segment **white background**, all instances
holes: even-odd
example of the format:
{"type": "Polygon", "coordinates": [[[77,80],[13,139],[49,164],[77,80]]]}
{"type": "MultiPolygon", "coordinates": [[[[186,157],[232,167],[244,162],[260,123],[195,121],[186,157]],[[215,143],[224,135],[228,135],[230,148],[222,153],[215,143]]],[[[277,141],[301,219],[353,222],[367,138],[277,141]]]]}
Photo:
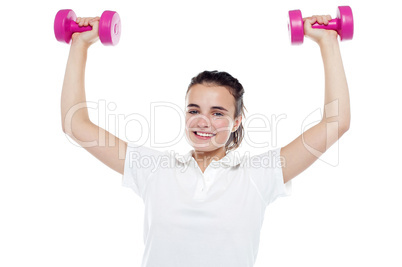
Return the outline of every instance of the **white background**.
{"type": "MultiPolygon", "coordinates": [[[[351,5],[355,21],[355,40],[341,43],[341,52],[350,90],[352,117],[350,130],[323,157],[294,179],[292,196],[279,199],[267,208],[256,266],[401,266],[402,236],[400,150],[400,111],[401,39],[397,1],[249,1],[118,1],[39,1],[1,3],[3,28],[0,37],[1,138],[2,144],[0,179],[0,266],[8,267],[21,266],[140,266],[143,252],[143,201],[131,190],[121,186],[121,175],[104,165],[85,150],[70,142],[61,129],[60,98],[69,46],[55,40],[53,29],[54,16],[59,9],[71,8],[80,16],[96,16],[107,10],[117,10],[122,20],[122,36],[117,47],[105,47],[99,42],[92,46],[88,54],[86,77],[86,101],[115,103],[116,109],[106,113],[111,118],[119,115],[140,114],[156,127],[154,138],[160,142],[174,139],[180,128],[180,118],[171,110],[162,110],[150,121],[151,102],[165,101],[183,108],[185,92],[192,77],[204,70],[225,70],[240,80],[246,91],[244,98],[248,116],[258,114],[270,119],[272,114],[285,114],[286,118],[280,121],[274,131],[251,134],[249,140],[256,143],[269,142],[267,146],[258,148],[250,142],[244,142],[239,151],[249,151],[254,154],[287,144],[299,135],[303,126],[317,120],[324,98],[324,75],[319,47],[307,38],[302,46],[291,46],[288,39],[287,12],[292,9],[302,9],[303,15],[330,14],[335,17],[337,5],[351,5]]],[[[122,126],[124,131],[117,133],[113,127],[107,129],[126,141],[136,141],[142,130],[134,122],[122,126]]],[[[168,148],[184,154],[191,148],[183,137],[168,148]]],[[[90,113],[91,120],[97,124],[100,113],[94,108],[90,113]]],[[[264,126],[264,122],[256,120],[253,127],[264,126]]]]}

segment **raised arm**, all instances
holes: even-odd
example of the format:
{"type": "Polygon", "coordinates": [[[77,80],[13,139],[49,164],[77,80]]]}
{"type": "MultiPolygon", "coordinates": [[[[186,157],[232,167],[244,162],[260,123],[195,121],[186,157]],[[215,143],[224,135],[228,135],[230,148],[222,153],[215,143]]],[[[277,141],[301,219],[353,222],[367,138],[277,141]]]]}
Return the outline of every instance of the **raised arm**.
{"type": "Polygon", "coordinates": [[[323,61],[325,74],[325,94],[323,118],[319,123],[306,131],[286,146],[281,149],[281,155],[283,167],[283,174],[285,183],[299,174],[312,164],[349,129],[350,123],[350,104],[348,88],[337,37],[337,32],[330,30],[312,29],[310,25],[317,21],[321,24],[327,24],[331,16],[316,16],[304,19],[304,26],[305,34],[319,45],[323,61]]]}
{"type": "Polygon", "coordinates": [[[93,27],[92,31],[81,33],[74,33],[72,39],[64,80],[61,98],[61,116],[63,132],[67,134],[80,145],[105,164],[122,175],[124,171],[124,165],[127,143],[123,141],[91,122],[89,118],[86,102],[85,89],[85,68],[87,57],[88,48],[98,40],[98,31],[99,17],[94,18],[88,18],[84,19],[78,18],[77,23],[87,26],[89,24],[93,27]]]}

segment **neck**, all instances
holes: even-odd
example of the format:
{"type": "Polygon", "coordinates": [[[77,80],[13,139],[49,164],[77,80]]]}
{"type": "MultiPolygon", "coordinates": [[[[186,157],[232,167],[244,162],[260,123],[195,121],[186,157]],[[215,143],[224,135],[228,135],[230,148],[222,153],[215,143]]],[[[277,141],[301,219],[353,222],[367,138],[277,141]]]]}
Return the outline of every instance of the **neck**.
{"type": "Polygon", "coordinates": [[[217,161],[226,156],[226,147],[222,147],[212,151],[202,151],[194,150],[193,154],[192,155],[198,164],[201,170],[204,171],[212,161],[213,160],[217,161]]]}

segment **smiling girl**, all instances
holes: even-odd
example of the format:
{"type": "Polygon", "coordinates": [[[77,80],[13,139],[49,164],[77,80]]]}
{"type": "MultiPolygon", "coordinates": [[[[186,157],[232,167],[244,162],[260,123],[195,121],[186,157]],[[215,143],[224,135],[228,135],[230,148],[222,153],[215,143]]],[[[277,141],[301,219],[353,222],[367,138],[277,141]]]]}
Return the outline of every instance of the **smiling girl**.
{"type": "Polygon", "coordinates": [[[142,267],[253,267],[258,253],[260,233],[266,207],[276,199],[290,194],[291,180],[308,167],[349,129],[350,119],[349,94],[336,33],[330,30],[312,29],[312,23],[328,24],[331,16],[315,16],[304,19],[305,34],[319,45],[324,65],[325,77],[325,91],[324,112],[322,120],[287,145],[252,157],[236,157],[233,152],[240,145],[244,135],[242,120],[244,116],[243,87],[239,81],[226,72],[204,71],[192,79],[186,94],[186,137],[193,149],[183,156],[173,156],[168,153],[126,142],[116,137],[90,121],[87,108],[77,108],[72,117],[69,111],[86,102],[84,84],[85,68],[88,47],[98,40],[98,30],[99,18],[76,18],[80,26],[92,25],[93,31],[73,34],[62,92],[61,109],[63,131],[79,144],[105,164],[123,176],[122,185],[129,187],[145,202],[144,235],[145,250],[142,267]],[[106,144],[100,145],[100,136],[106,137],[106,144]],[[175,164],[158,164],[164,159],[175,164]],[[96,140],[96,145],[87,146],[87,142],[96,140]]]}

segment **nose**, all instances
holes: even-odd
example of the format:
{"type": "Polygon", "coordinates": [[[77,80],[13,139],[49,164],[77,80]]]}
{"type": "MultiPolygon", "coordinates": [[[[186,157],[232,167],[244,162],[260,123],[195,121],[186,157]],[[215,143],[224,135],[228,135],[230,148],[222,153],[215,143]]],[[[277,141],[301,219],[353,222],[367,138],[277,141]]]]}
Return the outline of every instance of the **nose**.
{"type": "Polygon", "coordinates": [[[199,116],[197,119],[197,127],[202,128],[209,128],[210,124],[210,122],[208,118],[204,116],[199,116]]]}

